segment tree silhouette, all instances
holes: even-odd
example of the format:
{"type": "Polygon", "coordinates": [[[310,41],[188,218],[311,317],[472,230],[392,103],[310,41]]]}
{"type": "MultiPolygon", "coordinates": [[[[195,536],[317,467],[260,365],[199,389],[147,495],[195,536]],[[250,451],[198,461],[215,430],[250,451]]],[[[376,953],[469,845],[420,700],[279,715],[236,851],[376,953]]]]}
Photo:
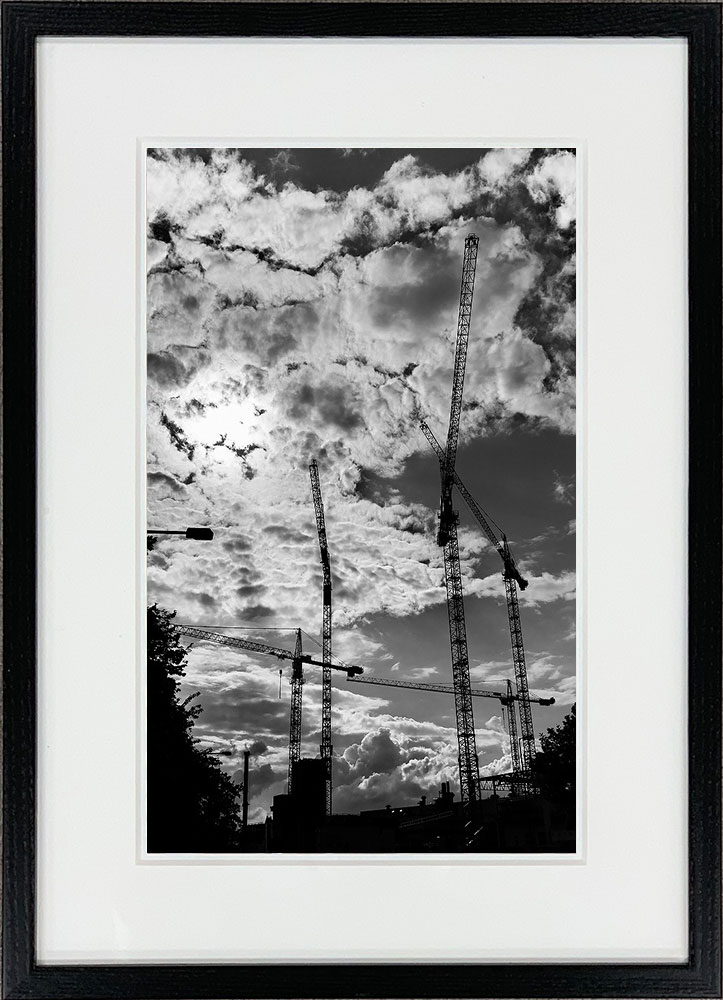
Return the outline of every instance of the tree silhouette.
{"type": "Polygon", "coordinates": [[[569,808],[574,808],[576,780],[576,706],[572,705],[570,714],[566,715],[561,724],[548,729],[546,734],[540,734],[541,751],[536,754],[534,772],[540,786],[541,793],[551,801],[569,808]]]}
{"type": "Polygon", "coordinates": [[[196,694],[181,701],[179,680],[185,673],[187,654],[171,624],[174,614],[154,605],[147,610],[147,846],[148,852],[213,852],[238,850],[240,834],[238,798],[239,791],[209,750],[201,750],[193,736],[193,724],[202,711],[200,706],[191,704],[196,694]]]}

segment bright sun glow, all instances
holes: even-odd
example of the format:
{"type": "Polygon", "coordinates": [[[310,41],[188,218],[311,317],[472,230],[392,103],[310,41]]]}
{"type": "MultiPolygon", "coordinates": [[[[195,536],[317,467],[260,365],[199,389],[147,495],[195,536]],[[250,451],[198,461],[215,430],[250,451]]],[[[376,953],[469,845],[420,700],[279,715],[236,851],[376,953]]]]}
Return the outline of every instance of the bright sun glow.
{"type": "Polygon", "coordinates": [[[210,447],[225,439],[226,444],[243,447],[252,442],[254,428],[259,424],[254,401],[248,398],[240,401],[234,400],[216,405],[206,405],[204,412],[195,414],[186,421],[187,434],[191,440],[210,447]]]}

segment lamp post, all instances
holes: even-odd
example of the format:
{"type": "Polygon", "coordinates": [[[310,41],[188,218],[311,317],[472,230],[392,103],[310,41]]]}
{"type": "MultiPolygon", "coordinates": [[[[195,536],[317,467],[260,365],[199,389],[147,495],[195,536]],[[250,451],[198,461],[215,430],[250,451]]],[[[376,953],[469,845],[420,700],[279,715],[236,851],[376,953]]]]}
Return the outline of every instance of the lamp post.
{"type": "Polygon", "coordinates": [[[214,534],[212,529],[205,527],[187,527],[189,528],[179,530],[161,529],[147,529],[147,550],[152,550],[155,544],[155,536],[162,535],[179,535],[191,540],[213,540],[214,534]]]}
{"type": "Polygon", "coordinates": [[[214,536],[213,530],[209,528],[199,527],[189,527],[183,530],[153,529],[147,529],[147,535],[157,535],[161,534],[170,535],[183,535],[186,539],[205,540],[212,540],[214,536]]]}

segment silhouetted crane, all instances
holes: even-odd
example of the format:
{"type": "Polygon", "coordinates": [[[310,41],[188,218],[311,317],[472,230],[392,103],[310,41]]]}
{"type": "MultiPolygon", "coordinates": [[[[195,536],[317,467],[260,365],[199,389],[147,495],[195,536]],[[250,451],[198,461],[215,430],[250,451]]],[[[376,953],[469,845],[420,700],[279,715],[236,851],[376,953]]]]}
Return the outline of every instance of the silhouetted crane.
{"type": "Polygon", "coordinates": [[[479,769],[477,756],[471,692],[460,560],[457,533],[458,514],[453,509],[452,498],[467,352],[479,238],[470,233],[465,240],[448,432],[444,460],[440,461],[441,493],[437,543],[443,547],[457,731],[461,795],[466,844],[471,847],[475,836],[476,807],[479,800],[479,769]]]}
{"type": "MultiPolygon", "coordinates": [[[[502,559],[507,608],[517,692],[520,714],[522,750],[520,764],[516,769],[531,773],[534,762],[536,750],[527,676],[526,664],[517,592],[517,585],[523,590],[529,585],[519,572],[504,534],[499,538],[482,510],[455,472],[453,476],[453,481],[483,531],[502,559]]],[[[444,466],[445,452],[426,422],[422,419],[420,426],[428,441],[437,455],[441,470],[444,466]]]]}
{"type": "MultiPolygon", "coordinates": [[[[515,708],[515,703],[520,697],[512,692],[511,682],[507,679],[505,692],[486,689],[480,689],[470,688],[471,697],[496,698],[506,710],[506,726],[510,741],[510,750],[513,774],[520,774],[520,750],[518,741],[515,708]]],[[[348,680],[356,685],[360,684],[393,687],[448,694],[454,693],[454,687],[450,685],[373,677],[348,677],[348,680]]],[[[530,697],[530,701],[543,706],[550,706],[555,704],[555,698],[534,698],[530,697]]]]}
{"type": "Polygon", "coordinates": [[[328,671],[335,670],[346,672],[348,678],[364,673],[362,667],[348,664],[338,665],[316,660],[309,655],[302,652],[301,637],[301,630],[297,630],[296,646],[294,651],[247,639],[235,637],[193,626],[174,624],[173,628],[181,635],[233,648],[251,652],[257,652],[292,661],[290,724],[288,790],[290,794],[291,788],[293,763],[300,759],[302,711],[303,664],[319,666],[328,671]]]}
{"type": "MultiPolygon", "coordinates": [[[[297,657],[296,652],[253,640],[229,636],[222,633],[199,627],[173,623],[172,627],[181,634],[201,640],[206,640],[218,644],[247,651],[267,654],[282,659],[293,660],[297,657]]],[[[298,659],[304,664],[323,667],[344,672],[349,676],[363,674],[363,668],[358,665],[349,664],[339,665],[320,661],[313,658],[308,654],[302,652],[298,659]]]]}
{"type": "Polygon", "coordinates": [[[332,815],[332,768],[333,752],[331,730],[331,713],[332,691],[330,666],[332,643],[331,628],[332,606],[332,590],[330,564],[325,524],[324,509],[317,462],[312,460],[309,467],[310,477],[323,574],[322,656],[324,666],[322,672],[322,719],[320,752],[326,768],[326,815],[332,815]]]}
{"type": "MultiPolygon", "coordinates": [[[[398,680],[373,676],[355,677],[347,677],[351,683],[358,684],[393,687],[449,694],[454,694],[454,687],[448,684],[398,680]]],[[[504,705],[509,701],[518,701],[520,697],[512,693],[510,681],[506,681],[507,687],[506,692],[494,690],[470,688],[470,692],[473,697],[481,697],[499,699],[504,705]]],[[[532,702],[545,706],[555,705],[555,698],[531,698],[532,702]]]]}

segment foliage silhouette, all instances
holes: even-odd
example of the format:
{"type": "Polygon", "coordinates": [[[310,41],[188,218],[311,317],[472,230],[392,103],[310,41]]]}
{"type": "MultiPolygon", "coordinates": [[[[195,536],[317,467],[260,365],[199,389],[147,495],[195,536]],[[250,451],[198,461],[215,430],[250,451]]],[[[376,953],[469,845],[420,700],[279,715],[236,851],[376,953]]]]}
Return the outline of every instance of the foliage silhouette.
{"type": "Polygon", "coordinates": [[[534,772],[540,786],[541,793],[552,802],[574,810],[576,781],[576,706],[573,705],[569,714],[565,717],[560,725],[548,729],[546,734],[540,734],[541,751],[536,754],[534,772]]]}
{"type": "Polygon", "coordinates": [[[191,703],[197,695],[179,700],[180,680],[185,675],[187,654],[170,622],[176,614],[153,605],[147,612],[147,847],[149,852],[214,852],[238,850],[240,841],[239,790],[209,750],[201,750],[193,736],[193,725],[203,709],[191,703]]]}

